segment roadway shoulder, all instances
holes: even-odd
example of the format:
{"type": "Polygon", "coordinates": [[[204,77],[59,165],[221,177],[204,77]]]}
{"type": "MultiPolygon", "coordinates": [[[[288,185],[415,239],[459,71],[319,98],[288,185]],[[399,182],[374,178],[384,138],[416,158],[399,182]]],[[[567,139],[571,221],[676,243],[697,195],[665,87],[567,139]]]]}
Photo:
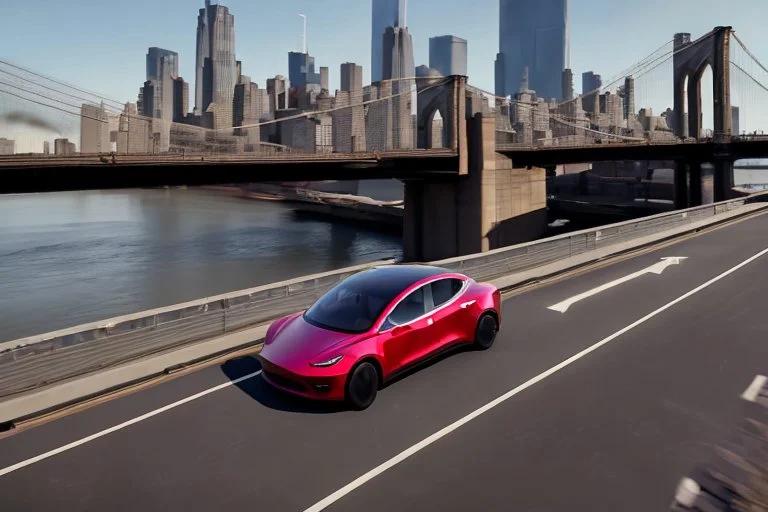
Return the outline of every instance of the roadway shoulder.
{"type": "Polygon", "coordinates": [[[737,209],[679,227],[644,237],[594,250],[548,264],[540,266],[491,280],[491,284],[503,291],[511,290],[529,284],[554,277],[609,258],[649,247],[709,228],[733,221],[760,212],[768,211],[768,204],[764,203],[742,205],[737,209]]]}
{"type": "Polygon", "coordinates": [[[5,425],[42,415],[72,405],[173,372],[174,370],[238,350],[254,346],[265,336],[268,326],[266,324],[173,350],[150,356],[96,373],[74,378],[55,385],[43,387],[0,402],[0,425],[5,425]]]}

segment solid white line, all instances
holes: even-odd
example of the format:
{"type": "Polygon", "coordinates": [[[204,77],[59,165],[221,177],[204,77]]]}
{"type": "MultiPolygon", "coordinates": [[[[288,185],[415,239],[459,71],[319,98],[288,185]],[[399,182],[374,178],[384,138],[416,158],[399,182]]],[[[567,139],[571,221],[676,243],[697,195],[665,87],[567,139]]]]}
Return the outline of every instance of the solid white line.
{"type": "Polygon", "coordinates": [[[701,291],[768,253],[768,248],[736,266],[694,289],[593,345],[569,358],[460,419],[405,450],[366,473],[305,510],[304,512],[319,512],[377,476],[478,417],[532,386],[591,353],[663,312],[701,291]]]}
{"type": "Polygon", "coordinates": [[[31,458],[0,470],[0,477],[30,465],[72,449],[87,443],[155,416],[172,409],[244,381],[255,377],[262,373],[260,369],[259,371],[252,373],[232,381],[227,382],[170,404],[96,433],[81,439],[31,458]]]}
{"type": "Polygon", "coordinates": [[[570,298],[547,308],[548,309],[562,313],[566,313],[571,306],[576,303],[610,289],[650,273],[661,275],[670,265],[679,265],[681,261],[686,260],[688,257],[671,257],[667,258],[662,258],[661,261],[649,267],[608,283],[602,285],[583,293],[570,298]]]}
{"type": "Polygon", "coordinates": [[[746,400],[751,402],[755,402],[761,391],[768,380],[768,377],[760,375],[755,377],[752,383],[747,389],[740,397],[746,400]]]}

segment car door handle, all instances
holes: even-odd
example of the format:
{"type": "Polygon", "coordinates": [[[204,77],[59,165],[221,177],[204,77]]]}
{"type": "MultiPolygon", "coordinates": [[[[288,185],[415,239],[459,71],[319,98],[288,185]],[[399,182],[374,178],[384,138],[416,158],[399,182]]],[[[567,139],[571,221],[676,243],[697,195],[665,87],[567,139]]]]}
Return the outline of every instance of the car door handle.
{"type": "Polygon", "coordinates": [[[434,321],[432,318],[428,318],[427,321],[427,325],[429,326],[433,325],[434,321]]]}
{"type": "Polygon", "coordinates": [[[463,309],[465,309],[475,304],[476,302],[476,300],[472,300],[461,304],[460,307],[463,309]]]}

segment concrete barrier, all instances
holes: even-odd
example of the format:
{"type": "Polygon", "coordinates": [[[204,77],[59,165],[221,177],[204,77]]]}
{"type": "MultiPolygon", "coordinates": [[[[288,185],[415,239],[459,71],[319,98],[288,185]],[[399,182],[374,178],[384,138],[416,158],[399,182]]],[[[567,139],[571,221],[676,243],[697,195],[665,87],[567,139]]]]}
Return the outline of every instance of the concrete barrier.
{"type": "MultiPolygon", "coordinates": [[[[0,343],[0,399],[22,392],[188,344],[262,324],[274,319],[306,308],[334,285],[353,274],[376,266],[395,263],[389,260],[299,278],[83,325],[53,332],[0,343]]],[[[598,249],[607,247],[686,225],[738,208],[748,202],[768,200],[768,192],[745,198],[648,217],[632,221],[567,234],[475,255],[440,261],[433,264],[460,272],[478,280],[487,280],[536,267],[598,249]]]]}

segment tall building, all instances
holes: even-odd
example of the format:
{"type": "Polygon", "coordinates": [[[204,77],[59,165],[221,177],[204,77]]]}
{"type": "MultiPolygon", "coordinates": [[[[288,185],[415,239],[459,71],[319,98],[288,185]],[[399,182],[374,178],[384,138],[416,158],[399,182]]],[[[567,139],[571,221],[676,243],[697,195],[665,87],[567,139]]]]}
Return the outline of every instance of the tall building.
{"type": "Polygon", "coordinates": [[[50,142],[48,141],[44,141],[43,146],[43,152],[45,155],[49,155],[51,153],[50,148],[50,142]]]}
{"type": "Polygon", "coordinates": [[[565,69],[562,74],[562,100],[569,100],[573,99],[574,95],[574,90],[573,73],[571,69],[565,69]]]}
{"type": "Polygon", "coordinates": [[[386,31],[387,27],[393,26],[398,27],[405,26],[405,0],[372,0],[372,33],[371,54],[372,58],[371,63],[371,81],[375,83],[382,80],[383,73],[384,51],[383,38],[386,31]]]}
{"type": "Polygon", "coordinates": [[[179,123],[183,122],[189,110],[189,84],[180,77],[176,77],[173,82],[173,122],[179,123]]]}
{"type": "Polygon", "coordinates": [[[591,71],[582,74],[582,106],[585,111],[592,114],[599,114],[600,110],[600,89],[602,86],[601,76],[591,71]]]}
{"type": "Polygon", "coordinates": [[[211,4],[210,0],[206,0],[204,8],[199,10],[197,33],[196,69],[195,86],[195,114],[203,116],[203,127],[221,129],[233,127],[232,113],[234,90],[238,77],[235,53],[235,40],[234,17],[225,6],[211,4]]]}
{"type": "Polygon", "coordinates": [[[449,76],[456,75],[467,76],[467,40],[451,35],[429,38],[429,67],[438,70],[442,76],[449,76]]]}
{"type": "Polygon", "coordinates": [[[6,138],[0,138],[0,155],[13,155],[15,152],[15,140],[10,140],[6,138]]]}
{"type": "Polygon", "coordinates": [[[629,76],[625,78],[625,81],[623,90],[624,110],[623,115],[624,119],[630,119],[636,114],[635,107],[635,82],[633,77],[629,76]]]}
{"type": "Polygon", "coordinates": [[[735,136],[740,134],[740,110],[738,106],[731,106],[732,122],[732,134],[735,136]]]}
{"type": "Polygon", "coordinates": [[[64,156],[72,155],[76,153],[76,149],[75,144],[71,142],[66,138],[60,138],[54,140],[54,149],[55,155],[64,156]]]}
{"type": "Polygon", "coordinates": [[[160,80],[162,76],[163,67],[167,67],[171,77],[179,77],[179,58],[177,52],[172,51],[156,47],[149,47],[146,57],[146,80],[160,80]]]}
{"type": "MultiPolygon", "coordinates": [[[[267,90],[258,88],[258,84],[252,82],[250,77],[242,75],[234,92],[234,102],[233,121],[235,127],[246,126],[259,123],[261,120],[269,117],[270,109],[270,99],[267,90]]],[[[249,129],[240,130],[240,134],[247,134],[251,131],[249,129]]]]}
{"type": "Polygon", "coordinates": [[[343,63],[340,68],[340,79],[341,87],[336,96],[336,110],[332,113],[333,119],[332,127],[333,133],[333,150],[340,153],[359,152],[365,151],[366,147],[365,109],[363,105],[363,67],[354,63],[343,63]]]}
{"type": "Polygon", "coordinates": [[[497,56],[495,68],[496,78],[496,95],[505,97],[516,94],[524,68],[528,66],[530,74],[530,87],[537,92],[539,97],[562,99],[562,71],[567,68],[568,38],[568,0],[500,0],[499,52],[497,56]]]}
{"type": "Polygon", "coordinates": [[[289,99],[290,81],[280,74],[275,77],[267,80],[267,90],[269,97],[270,104],[269,109],[271,118],[275,118],[275,111],[282,110],[289,108],[289,99]]]}
{"type": "Polygon", "coordinates": [[[81,108],[81,127],[80,152],[84,154],[106,153],[111,151],[109,121],[107,113],[103,104],[99,106],[88,104],[83,104],[81,108]]]}
{"type": "Polygon", "coordinates": [[[329,67],[320,67],[320,82],[321,90],[329,90],[329,67]]]}
{"type": "Polygon", "coordinates": [[[382,80],[392,80],[392,97],[390,101],[392,110],[393,148],[398,149],[410,149],[415,147],[415,118],[417,103],[417,89],[414,78],[415,68],[412,37],[406,27],[388,27],[383,37],[384,55],[382,70],[382,80]]]}
{"type": "Polygon", "coordinates": [[[320,73],[315,73],[315,59],[307,53],[295,52],[289,52],[289,80],[292,87],[299,88],[307,84],[320,85],[321,81],[320,73]]]}

